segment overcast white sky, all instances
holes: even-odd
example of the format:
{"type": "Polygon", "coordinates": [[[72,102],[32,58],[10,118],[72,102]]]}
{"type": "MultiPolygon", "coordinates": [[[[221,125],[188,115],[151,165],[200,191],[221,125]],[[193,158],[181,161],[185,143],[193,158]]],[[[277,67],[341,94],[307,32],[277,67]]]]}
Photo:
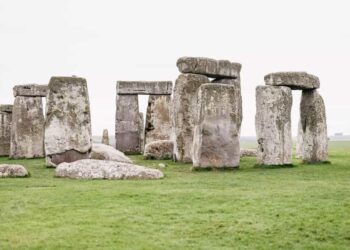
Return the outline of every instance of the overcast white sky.
{"type": "MultiPolygon", "coordinates": [[[[239,1],[227,0],[203,1],[178,0],[174,1],[156,0],[139,1],[133,0],[124,1],[90,0],[0,0],[0,104],[13,103],[12,89],[13,85],[30,83],[47,84],[51,76],[66,76],[77,75],[87,79],[91,103],[93,135],[101,135],[103,128],[108,128],[111,136],[114,132],[115,114],[115,81],[120,80],[175,80],[179,73],[176,67],[176,59],[182,56],[200,56],[231,60],[242,64],[242,75],[243,114],[242,135],[255,135],[254,117],[255,113],[255,87],[264,83],[263,78],[267,73],[279,71],[305,71],[319,76],[321,83],[320,91],[326,103],[329,135],[339,131],[350,135],[350,84],[349,80],[350,62],[350,1],[332,0],[293,0],[289,1],[273,0],[243,0],[239,1]]],[[[293,112],[293,134],[296,135],[300,92],[295,92],[293,112]]],[[[141,109],[145,110],[146,98],[141,99],[141,109]]]]}

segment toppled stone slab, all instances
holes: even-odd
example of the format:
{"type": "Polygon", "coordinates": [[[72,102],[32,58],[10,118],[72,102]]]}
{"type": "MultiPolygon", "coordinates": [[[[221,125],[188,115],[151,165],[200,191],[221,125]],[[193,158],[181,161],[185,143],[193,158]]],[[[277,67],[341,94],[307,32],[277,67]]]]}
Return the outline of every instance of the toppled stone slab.
{"type": "Polygon", "coordinates": [[[132,160],[128,158],[125,154],[117,150],[113,147],[108,145],[102,144],[93,144],[90,158],[92,159],[101,160],[105,160],[121,162],[128,163],[132,163],[132,160]]]}
{"type": "Polygon", "coordinates": [[[307,73],[305,72],[276,72],[278,73],[273,73],[269,74],[264,77],[266,86],[267,85],[278,86],[284,86],[289,87],[294,90],[315,89],[320,87],[320,82],[318,77],[307,73]]]}
{"type": "Polygon", "coordinates": [[[37,97],[46,97],[47,93],[48,87],[47,85],[28,84],[26,85],[16,85],[13,89],[14,97],[20,96],[37,97]]]}
{"type": "Polygon", "coordinates": [[[45,148],[48,166],[55,166],[63,162],[70,162],[82,159],[88,159],[92,147],[91,122],[89,98],[87,84],[85,78],[73,77],[52,77],[49,83],[49,89],[47,99],[47,108],[45,130],[45,148]]]}
{"type": "Polygon", "coordinates": [[[117,94],[121,95],[125,94],[130,95],[138,94],[151,95],[171,95],[172,93],[172,82],[170,81],[117,81],[117,94]]]}
{"type": "Polygon", "coordinates": [[[206,76],[194,74],[182,74],[177,78],[174,89],[172,108],[173,112],[172,113],[172,124],[174,144],[174,155],[176,161],[185,162],[192,162],[191,150],[193,142],[194,119],[194,113],[196,105],[196,94],[198,89],[201,85],[205,83],[209,83],[210,81],[206,76]]]}
{"type": "Polygon", "coordinates": [[[149,144],[151,142],[161,140],[169,140],[172,129],[171,122],[171,100],[170,96],[158,95],[150,95],[149,97],[146,117],[145,136],[145,144],[149,144]]]}
{"type": "Polygon", "coordinates": [[[207,168],[236,168],[239,166],[240,158],[239,125],[237,121],[242,120],[237,116],[240,116],[240,104],[235,92],[241,90],[233,85],[213,83],[208,83],[200,86],[197,95],[197,108],[195,114],[195,126],[193,140],[192,156],[194,169],[207,168]]]}
{"type": "Polygon", "coordinates": [[[11,132],[12,112],[12,105],[0,105],[0,156],[9,156],[10,152],[11,136],[11,132]]]}
{"type": "Polygon", "coordinates": [[[300,118],[302,138],[301,143],[301,154],[303,162],[310,163],[324,162],[327,161],[328,155],[328,146],[327,129],[326,114],[325,107],[323,99],[317,90],[306,90],[302,92],[302,96],[300,106],[300,118]]]}
{"type": "Polygon", "coordinates": [[[256,157],[257,155],[257,150],[255,149],[242,149],[241,147],[240,152],[240,157],[256,157]]]}
{"type": "Polygon", "coordinates": [[[70,163],[61,163],[56,169],[56,177],[64,177],[76,179],[159,179],[164,177],[163,173],[156,169],[152,169],[128,163],[124,163],[112,161],[96,160],[89,159],[85,159],[70,163]]]}
{"type": "Polygon", "coordinates": [[[15,99],[13,108],[11,128],[11,135],[10,158],[14,159],[25,158],[37,158],[44,157],[44,128],[45,120],[43,110],[42,98],[40,97],[17,96],[15,99]]]}
{"type": "Polygon", "coordinates": [[[177,67],[181,73],[188,73],[204,75],[208,77],[219,78],[239,78],[241,68],[241,64],[231,62],[227,60],[217,60],[208,58],[200,57],[180,57],[177,62],[177,67]]]}
{"type": "Polygon", "coordinates": [[[263,86],[258,86],[256,89],[256,112],[255,121],[258,144],[257,157],[257,163],[264,165],[278,165],[291,164],[292,160],[292,147],[291,124],[292,90],[287,87],[263,86]]]}
{"type": "Polygon", "coordinates": [[[13,105],[9,105],[7,104],[5,105],[0,105],[0,112],[12,113],[13,107],[13,105]]]}
{"type": "Polygon", "coordinates": [[[109,130],[105,129],[103,130],[102,143],[102,144],[109,145],[109,136],[108,131],[109,130]]]}
{"type": "Polygon", "coordinates": [[[28,176],[28,172],[25,167],[21,165],[9,164],[0,164],[0,178],[9,177],[24,177],[28,176]]]}
{"type": "Polygon", "coordinates": [[[173,157],[174,144],[173,141],[169,140],[158,140],[160,141],[155,141],[151,142],[145,146],[144,158],[147,159],[155,159],[159,160],[172,159],[173,157]]]}

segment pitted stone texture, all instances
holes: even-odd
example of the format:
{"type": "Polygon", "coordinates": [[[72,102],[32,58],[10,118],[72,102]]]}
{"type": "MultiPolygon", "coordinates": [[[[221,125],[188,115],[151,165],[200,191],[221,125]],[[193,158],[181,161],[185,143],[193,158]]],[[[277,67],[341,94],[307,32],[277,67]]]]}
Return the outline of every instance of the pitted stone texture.
{"type": "Polygon", "coordinates": [[[269,74],[264,77],[266,86],[267,85],[278,86],[285,86],[289,87],[294,90],[315,89],[320,87],[320,82],[318,77],[307,73],[305,72],[276,72],[278,73],[273,73],[269,74]]]}
{"type": "Polygon", "coordinates": [[[70,163],[61,163],[56,169],[56,177],[64,177],[76,179],[159,179],[164,177],[163,173],[156,169],[152,169],[128,163],[124,163],[112,161],[96,160],[90,159],[86,159],[70,163]]]}
{"type": "Polygon", "coordinates": [[[118,81],[117,84],[117,94],[121,94],[119,95],[125,94],[130,95],[137,94],[152,95],[150,94],[157,95],[171,95],[172,91],[172,82],[170,81],[118,81]]]}
{"type": "Polygon", "coordinates": [[[197,95],[197,108],[195,114],[195,125],[193,141],[192,156],[194,168],[235,168],[239,166],[240,158],[239,127],[237,121],[242,120],[237,116],[240,116],[240,105],[236,91],[241,91],[233,85],[213,83],[200,85],[197,95]]]}
{"type": "Polygon", "coordinates": [[[139,125],[140,141],[140,151],[143,152],[144,152],[145,140],[145,128],[144,117],[142,112],[139,112],[139,125]]]}
{"type": "Polygon", "coordinates": [[[183,57],[178,59],[177,64],[178,69],[182,73],[188,73],[204,75],[209,77],[218,78],[239,78],[241,68],[241,64],[237,63],[233,63],[227,60],[217,60],[208,58],[198,57],[183,57]]]}
{"type": "Polygon", "coordinates": [[[138,101],[138,95],[117,95],[116,102],[116,126],[115,130],[116,148],[117,149],[125,153],[132,154],[136,154],[141,152],[140,131],[139,132],[140,126],[139,108],[138,101]]]}
{"type": "Polygon", "coordinates": [[[122,162],[127,163],[132,163],[132,161],[123,153],[117,150],[113,147],[108,145],[102,144],[93,144],[91,155],[90,159],[102,160],[106,160],[122,162]]]}
{"type": "Polygon", "coordinates": [[[21,165],[9,164],[0,164],[0,178],[9,177],[24,177],[28,176],[28,172],[25,167],[21,165]]]}
{"type": "Polygon", "coordinates": [[[256,114],[255,121],[258,144],[257,159],[257,164],[270,165],[278,165],[291,164],[292,158],[292,147],[291,124],[292,90],[287,87],[263,86],[258,86],[256,89],[256,114]]]}
{"type": "Polygon", "coordinates": [[[10,158],[14,159],[25,158],[33,158],[44,157],[44,127],[45,121],[43,111],[42,97],[34,97],[16,96],[14,103],[12,116],[11,135],[11,141],[10,158]]]}
{"type": "Polygon", "coordinates": [[[0,105],[0,156],[9,156],[10,152],[11,135],[11,131],[12,111],[12,105],[0,105]]]}
{"type": "Polygon", "coordinates": [[[302,158],[303,162],[314,163],[327,161],[328,155],[328,147],[327,128],[325,107],[323,99],[319,93],[315,90],[308,90],[302,92],[302,96],[300,106],[300,116],[302,131],[302,145],[301,150],[302,158]]]}
{"type": "Polygon", "coordinates": [[[256,157],[257,155],[257,150],[255,149],[240,149],[240,157],[256,157]]]}
{"type": "Polygon", "coordinates": [[[46,97],[47,93],[48,87],[47,85],[28,84],[26,85],[16,85],[13,89],[14,97],[20,96],[37,97],[46,97]]]}
{"type": "Polygon", "coordinates": [[[103,132],[102,140],[102,144],[109,145],[109,134],[107,129],[104,129],[103,132]]]}
{"type": "Polygon", "coordinates": [[[149,97],[146,117],[145,136],[145,144],[148,144],[153,141],[162,140],[169,140],[172,128],[171,123],[171,100],[170,96],[162,96],[150,95],[149,97]]]}
{"type": "Polygon", "coordinates": [[[181,74],[176,81],[174,88],[172,108],[172,124],[174,144],[174,152],[175,160],[182,162],[192,162],[191,150],[193,141],[194,122],[193,118],[196,105],[196,93],[198,89],[202,84],[210,82],[206,76],[194,74],[181,74]]]}
{"type": "Polygon", "coordinates": [[[151,142],[145,146],[144,158],[147,159],[155,159],[159,160],[172,159],[173,157],[174,144],[173,141],[169,140],[158,140],[160,141],[155,141],[151,142]]]}
{"type": "Polygon", "coordinates": [[[47,106],[45,130],[45,147],[47,159],[47,164],[53,166],[57,165],[62,162],[71,162],[76,160],[89,158],[89,154],[92,146],[91,125],[90,107],[87,83],[84,78],[74,77],[52,77],[48,87],[47,106]]]}

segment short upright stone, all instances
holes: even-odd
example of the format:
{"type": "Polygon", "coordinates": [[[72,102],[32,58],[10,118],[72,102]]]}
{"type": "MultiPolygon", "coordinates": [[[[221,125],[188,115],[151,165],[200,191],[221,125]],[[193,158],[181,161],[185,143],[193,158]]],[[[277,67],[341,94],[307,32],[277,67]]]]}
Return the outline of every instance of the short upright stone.
{"type": "Polygon", "coordinates": [[[88,159],[92,147],[91,124],[91,120],[89,99],[87,83],[84,78],[74,77],[52,77],[48,87],[47,106],[45,130],[45,146],[47,166],[56,166],[63,162],[71,162],[82,159],[88,159]]]}
{"type": "Polygon", "coordinates": [[[323,99],[317,90],[303,90],[302,95],[300,106],[300,119],[302,140],[301,149],[301,154],[303,162],[312,163],[323,162],[327,161],[328,155],[328,147],[327,128],[325,107],[323,99]]]}
{"type": "Polygon", "coordinates": [[[196,105],[196,94],[198,89],[201,85],[205,83],[209,83],[210,81],[206,76],[194,74],[181,74],[177,79],[174,88],[173,98],[172,105],[172,124],[174,144],[174,154],[175,160],[182,162],[192,162],[191,150],[193,142],[193,138],[194,122],[193,117],[196,105]]]}
{"type": "Polygon", "coordinates": [[[194,169],[207,168],[235,168],[239,166],[240,158],[240,147],[239,138],[240,124],[237,122],[241,120],[241,106],[240,101],[237,97],[237,93],[241,90],[233,85],[213,83],[208,83],[200,86],[197,95],[197,108],[195,114],[195,124],[192,153],[193,165],[194,169]]]}
{"type": "Polygon", "coordinates": [[[146,117],[145,136],[145,143],[146,145],[153,141],[162,140],[169,140],[171,132],[171,117],[170,113],[171,111],[170,107],[171,99],[169,95],[150,95],[149,97],[146,117]]]}
{"type": "Polygon", "coordinates": [[[258,142],[257,163],[265,165],[278,165],[291,164],[292,156],[291,116],[292,98],[292,92],[289,87],[259,86],[256,89],[256,114],[255,121],[257,138],[258,142]]]}
{"type": "Polygon", "coordinates": [[[140,131],[140,121],[138,100],[138,96],[125,94],[121,95],[117,94],[116,103],[116,125],[115,129],[116,149],[124,153],[131,154],[137,154],[141,152],[140,131]]]}
{"type": "Polygon", "coordinates": [[[11,129],[12,113],[13,105],[0,105],[0,156],[9,156],[10,152],[11,134],[11,129]]]}
{"type": "Polygon", "coordinates": [[[12,116],[11,137],[11,143],[10,158],[14,159],[25,158],[35,158],[44,157],[44,127],[45,121],[43,111],[43,105],[41,97],[24,96],[16,96],[14,103],[12,116]]]}

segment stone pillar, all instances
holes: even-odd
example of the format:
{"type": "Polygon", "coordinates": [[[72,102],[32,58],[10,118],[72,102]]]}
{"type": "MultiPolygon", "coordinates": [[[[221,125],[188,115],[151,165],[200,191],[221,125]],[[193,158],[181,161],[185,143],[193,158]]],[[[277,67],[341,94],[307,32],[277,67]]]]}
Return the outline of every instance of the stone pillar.
{"type": "Polygon", "coordinates": [[[144,152],[145,144],[145,130],[144,117],[142,112],[139,112],[139,126],[140,142],[140,151],[143,152],[144,152]]]}
{"type": "Polygon", "coordinates": [[[291,124],[292,93],[290,87],[260,86],[256,87],[256,114],[255,121],[257,138],[258,142],[257,163],[265,165],[277,165],[292,164],[292,147],[291,124]]]}
{"type": "Polygon", "coordinates": [[[138,95],[121,95],[117,94],[116,103],[116,126],[115,130],[116,148],[121,151],[128,154],[139,154],[141,151],[140,134],[139,130],[140,126],[139,108],[138,101],[138,95]]]}
{"type": "Polygon", "coordinates": [[[169,95],[150,95],[149,97],[146,117],[145,136],[145,143],[146,145],[151,142],[159,140],[169,140],[171,132],[171,126],[170,105],[171,99],[169,95]]]}
{"type": "Polygon", "coordinates": [[[298,127],[298,131],[296,145],[296,158],[298,158],[298,159],[302,158],[302,150],[303,138],[303,134],[301,122],[299,119],[298,127]]]}
{"type": "Polygon", "coordinates": [[[106,129],[103,130],[102,143],[101,141],[102,144],[109,145],[109,137],[108,130],[106,129]]]}
{"type": "Polygon", "coordinates": [[[42,97],[22,96],[16,96],[14,103],[12,116],[11,137],[11,143],[10,158],[14,159],[25,158],[33,158],[44,157],[44,127],[45,121],[43,111],[42,97]]]}
{"type": "Polygon", "coordinates": [[[10,154],[11,133],[11,129],[12,113],[13,106],[11,105],[0,105],[0,156],[9,156],[10,154]]]}
{"type": "Polygon", "coordinates": [[[191,150],[193,142],[193,138],[194,122],[193,117],[194,109],[196,105],[196,100],[195,96],[198,89],[202,84],[210,82],[210,81],[206,76],[195,74],[181,74],[177,79],[175,84],[173,96],[172,110],[172,122],[174,145],[174,154],[175,160],[182,162],[192,162],[191,150]]]}
{"type": "Polygon", "coordinates": [[[87,83],[84,78],[74,77],[52,77],[49,84],[49,89],[47,99],[47,106],[45,130],[45,145],[47,166],[55,166],[63,162],[72,162],[77,160],[89,158],[92,146],[91,123],[90,107],[87,83]]]}
{"type": "Polygon", "coordinates": [[[194,121],[195,127],[194,132],[192,153],[193,165],[194,169],[207,168],[235,168],[239,166],[240,158],[240,150],[239,135],[241,116],[241,100],[237,97],[240,89],[233,85],[213,83],[208,83],[200,86],[197,95],[197,108],[195,112],[194,121]]]}
{"type": "Polygon", "coordinates": [[[317,90],[303,90],[302,95],[300,106],[300,120],[302,132],[302,158],[303,162],[311,163],[322,162],[327,161],[328,155],[328,147],[327,128],[325,107],[323,99],[317,90]]]}

